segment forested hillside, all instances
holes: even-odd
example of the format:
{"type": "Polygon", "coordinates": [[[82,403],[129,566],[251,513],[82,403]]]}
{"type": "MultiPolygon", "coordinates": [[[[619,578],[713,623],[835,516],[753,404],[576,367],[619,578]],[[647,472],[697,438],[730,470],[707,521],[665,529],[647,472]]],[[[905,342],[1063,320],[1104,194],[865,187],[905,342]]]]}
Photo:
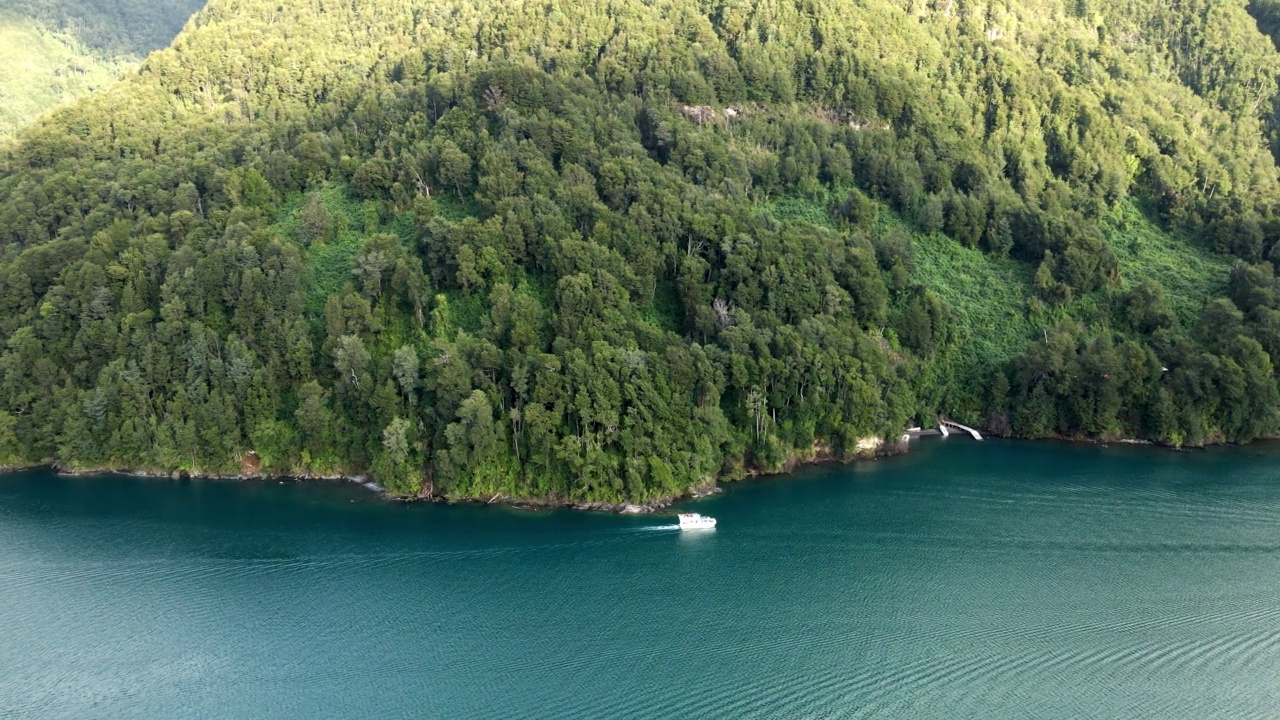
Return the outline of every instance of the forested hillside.
{"type": "Polygon", "coordinates": [[[50,108],[107,86],[153,50],[167,46],[189,17],[204,4],[197,0],[0,0],[0,97],[0,140],[10,136],[20,127],[50,108]]]}
{"type": "Polygon", "coordinates": [[[213,0],[174,42],[121,84],[57,112],[19,135],[0,168],[0,457],[4,462],[207,472],[370,473],[393,492],[441,496],[646,500],[824,452],[848,457],[865,437],[891,437],[938,414],[1017,436],[1141,437],[1176,445],[1248,440],[1278,431],[1274,358],[1280,353],[1280,288],[1275,280],[1277,50],[1237,0],[966,2],[962,0],[557,0],[388,0],[366,3],[213,0]]]}

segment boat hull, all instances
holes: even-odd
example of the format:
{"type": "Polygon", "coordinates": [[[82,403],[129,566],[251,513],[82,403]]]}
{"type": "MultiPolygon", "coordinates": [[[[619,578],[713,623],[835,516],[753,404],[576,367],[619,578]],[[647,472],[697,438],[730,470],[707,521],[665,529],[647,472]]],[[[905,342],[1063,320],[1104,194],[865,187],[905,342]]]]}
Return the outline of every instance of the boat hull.
{"type": "Polygon", "coordinates": [[[681,520],[679,527],[682,531],[701,530],[705,530],[714,529],[717,521],[713,518],[699,518],[694,520],[681,520]]]}

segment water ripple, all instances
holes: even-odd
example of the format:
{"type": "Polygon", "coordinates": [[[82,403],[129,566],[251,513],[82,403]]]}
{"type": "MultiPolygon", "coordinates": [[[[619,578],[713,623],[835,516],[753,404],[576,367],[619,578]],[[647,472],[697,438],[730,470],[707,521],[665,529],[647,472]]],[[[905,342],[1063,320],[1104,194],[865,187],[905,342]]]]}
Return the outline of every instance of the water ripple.
{"type": "Polygon", "coordinates": [[[350,503],[342,488],[61,479],[37,475],[0,478],[0,715],[19,717],[177,717],[882,718],[1271,718],[1280,703],[1280,540],[1280,487],[1271,480],[1277,456],[1245,456],[1211,465],[1199,458],[992,442],[928,446],[900,461],[742,486],[698,506],[721,521],[714,536],[681,536],[666,520],[558,513],[525,514],[470,507],[405,507],[350,503]]]}

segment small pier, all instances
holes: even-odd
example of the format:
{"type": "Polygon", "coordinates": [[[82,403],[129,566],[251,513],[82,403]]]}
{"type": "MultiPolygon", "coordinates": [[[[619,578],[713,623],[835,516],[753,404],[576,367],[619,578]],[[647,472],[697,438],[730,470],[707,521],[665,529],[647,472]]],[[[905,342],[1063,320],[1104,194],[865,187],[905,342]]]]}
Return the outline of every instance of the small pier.
{"type": "Polygon", "coordinates": [[[944,431],[939,428],[929,428],[913,427],[907,429],[905,432],[905,436],[909,438],[928,436],[943,435],[944,431]]]}
{"type": "Polygon", "coordinates": [[[976,440],[980,441],[983,439],[980,433],[976,430],[967,426],[943,418],[939,418],[939,427],[944,437],[949,435],[948,429],[960,430],[968,433],[976,440]]]}

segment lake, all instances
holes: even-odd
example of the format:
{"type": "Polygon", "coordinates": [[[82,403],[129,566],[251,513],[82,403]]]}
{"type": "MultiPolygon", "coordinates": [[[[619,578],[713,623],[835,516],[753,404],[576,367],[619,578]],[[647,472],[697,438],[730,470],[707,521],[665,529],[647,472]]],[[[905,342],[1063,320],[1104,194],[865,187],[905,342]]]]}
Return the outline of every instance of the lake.
{"type": "Polygon", "coordinates": [[[387,718],[391,717],[652,718],[1275,718],[1280,711],[1280,449],[1273,445],[1201,452],[949,438],[923,440],[907,456],[736,484],[719,496],[680,506],[719,518],[716,531],[681,534],[670,516],[628,516],[491,507],[404,505],[380,501],[356,485],[63,477],[36,471],[0,477],[0,716],[22,718],[387,718]]]}

